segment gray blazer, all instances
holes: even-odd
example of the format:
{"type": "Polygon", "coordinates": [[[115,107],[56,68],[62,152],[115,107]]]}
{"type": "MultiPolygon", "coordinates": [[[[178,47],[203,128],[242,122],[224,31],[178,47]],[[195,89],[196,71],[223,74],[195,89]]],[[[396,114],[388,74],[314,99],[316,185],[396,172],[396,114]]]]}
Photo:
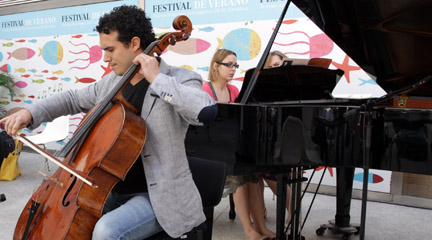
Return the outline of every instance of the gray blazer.
{"type": "MultiPolygon", "coordinates": [[[[145,97],[141,116],[147,123],[147,139],[141,155],[143,162],[150,199],[157,219],[164,230],[172,237],[177,237],[205,221],[200,195],[193,181],[186,156],[184,142],[185,135],[189,124],[202,125],[198,120],[198,115],[203,108],[215,104],[211,96],[201,89],[202,81],[200,75],[188,70],[167,65],[164,61],[160,61],[160,73],[150,85],[145,97]]],[[[29,128],[35,128],[43,122],[50,121],[62,115],[73,114],[87,112],[104,98],[104,97],[120,78],[112,72],[99,81],[85,88],[58,93],[29,107],[33,120],[29,128]]]]}

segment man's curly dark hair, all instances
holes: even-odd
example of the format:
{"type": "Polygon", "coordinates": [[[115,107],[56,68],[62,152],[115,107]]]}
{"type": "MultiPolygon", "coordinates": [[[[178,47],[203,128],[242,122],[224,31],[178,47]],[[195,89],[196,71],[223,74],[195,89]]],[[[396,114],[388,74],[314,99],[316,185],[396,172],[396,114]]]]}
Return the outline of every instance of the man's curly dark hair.
{"type": "Polygon", "coordinates": [[[119,7],[115,7],[111,12],[103,15],[99,20],[98,26],[96,26],[96,30],[100,33],[108,34],[112,31],[117,31],[119,34],[117,39],[126,46],[128,46],[132,38],[136,36],[141,39],[141,44],[140,46],[142,50],[145,50],[148,45],[155,40],[155,36],[153,30],[150,18],[147,18],[145,12],[141,9],[136,6],[128,6],[124,5],[119,7]]]}

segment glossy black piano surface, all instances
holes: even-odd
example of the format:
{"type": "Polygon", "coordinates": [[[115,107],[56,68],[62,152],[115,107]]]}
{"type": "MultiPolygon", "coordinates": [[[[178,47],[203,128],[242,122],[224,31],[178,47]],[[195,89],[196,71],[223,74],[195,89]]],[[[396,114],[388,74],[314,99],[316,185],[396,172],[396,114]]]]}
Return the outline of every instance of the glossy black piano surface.
{"type": "MultiPolygon", "coordinates": [[[[363,161],[364,145],[362,119],[359,113],[346,118],[342,115],[347,111],[358,108],[358,106],[342,105],[336,102],[331,105],[329,101],[324,104],[252,104],[245,105],[239,104],[218,104],[219,111],[217,119],[208,126],[200,127],[191,127],[186,138],[186,147],[189,155],[217,161],[222,161],[240,166],[257,165],[258,169],[281,170],[294,166],[304,166],[363,167],[363,161]]],[[[416,109],[374,108],[372,113],[371,157],[368,163],[370,168],[376,169],[428,174],[432,174],[432,111],[416,109]]],[[[249,166],[249,170],[254,170],[249,166]]]]}
{"type": "MultiPolygon", "coordinates": [[[[326,1],[304,0],[292,0],[297,6],[362,68],[376,77],[377,83],[388,92],[394,91],[408,87],[427,76],[432,75],[432,27],[430,23],[432,7],[432,1],[426,0],[395,0],[391,1],[371,0],[332,0],[326,1]]],[[[388,107],[380,109],[374,109],[371,145],[371,158],[368,165],[372,168],[387,170],[431,174],[431,136],[430,125],[432,106],[432,85],[430,82],[418,88],[406,93],[409,99],[421,99],[430,104],[423,103],[421,107],[412,104],[413,109],[388,107]]],[[[353,154],[359,155],[364,152],[353,149],[353,154]]],[[[340,165],[340,163],[329,162],[330,165],[340,165]]],[[[351,161],[348,155],[345,160],[351,161]]]]}

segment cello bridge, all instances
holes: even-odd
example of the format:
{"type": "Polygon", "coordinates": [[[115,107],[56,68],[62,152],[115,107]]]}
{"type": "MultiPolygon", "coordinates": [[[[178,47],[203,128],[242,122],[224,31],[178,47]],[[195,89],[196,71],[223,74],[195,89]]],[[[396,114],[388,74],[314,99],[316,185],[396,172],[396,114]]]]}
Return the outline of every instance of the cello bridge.
{"type": "Polygon", "coordinates": [[[54,178],[51,176],[40,171],[39,172],[40,174],[47,178],[51,180],[55,183],[61,187],[65,186],[63,185],[65,184],[59,181],[55,178],[54,178]]]}

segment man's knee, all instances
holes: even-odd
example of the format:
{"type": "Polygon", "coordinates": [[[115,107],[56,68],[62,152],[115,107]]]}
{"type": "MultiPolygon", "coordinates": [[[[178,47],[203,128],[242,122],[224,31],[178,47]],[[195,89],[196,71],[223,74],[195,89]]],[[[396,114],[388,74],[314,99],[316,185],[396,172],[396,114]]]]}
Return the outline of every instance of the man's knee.
{"type": "Polygon", "coordinates": [[[105,225],[104,221],[98,221],[94,228],[93,233],[92,240],[103,240],[112,239],[116,239],[115,233],[112,232],[112,228],[110,228],[106,223],[105,225]]]}

